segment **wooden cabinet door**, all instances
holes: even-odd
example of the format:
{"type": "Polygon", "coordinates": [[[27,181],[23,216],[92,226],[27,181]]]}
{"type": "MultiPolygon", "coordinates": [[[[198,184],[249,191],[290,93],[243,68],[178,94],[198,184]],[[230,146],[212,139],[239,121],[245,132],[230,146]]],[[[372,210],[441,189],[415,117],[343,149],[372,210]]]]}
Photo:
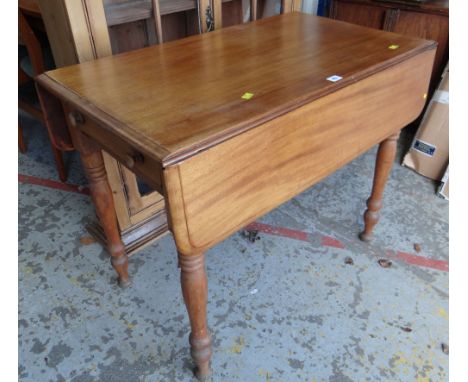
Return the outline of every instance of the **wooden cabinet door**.
{"type": "Polygon", "coordinates": [[[331,18],[355,24],[378,29],[383,29],[385,18],[385,9],[381,7],[363,4],[351,3],[340,1],[333,1],[330,10],[330,16],[331,18]]]}
{"type": "MultiPolygon", "coordinates": [[[[155,22],[158,18],[153,14],[152,2],[113,0],[38,0],[56,63],[60,66],[65,66],[111,55],[114,47],[117,52],[158,43],[155,22]],[[110,18],[117,25],[125,25],[117,32],[107,23],[110,18]],[[141,16],[142,5],[147,12],[141,16]],[[118,24],[117,20],[121,20],[123,24],[118,24]]],[[[157,192],[150,189],[141,193],[136,176],[124,166],[104,151],[103,156],[109,183],[113,193],[115,210],[122,240],[129,255],[166,232],[168,228],[163,197],[157,192]]],[[[100,240],[105,241],[104,233],[98,222],[91,222],[88,227],[100,240]]]]}
{"type": "MultiPolygon", "coordinates": [[[[38,0],[56,63],[59,67],[79,63],[184,37],[199,32],[197,1],[187,0],[38,0]]],[[[113,194],[114,202],[121,238],[127,249],[127,253],[131,254],[164,233],[168,231],[164,199],[158,192],[147,188],[143,190],[137,177],[121,163],[103,151],[103,156],[107,174],[113,194]]],[[[230,25],[242,22],[242,0],[216,0],[214,9],[219,15],[223,6],[223,24],[230,25]]],[[[87,226],[100,240],[105,241],[102,229],[96,221],[87,226]]]]}
{"type": "Polygon", "coordinates": [[[438,47],[436,53],[433,70],[431,87],[436,85],[440,80],[445,64],[448,58],[449,28],[449,19],[446,15],[429,14],[418,12],[414,12],[403,10],[399,10],[397,18],[392,31],[397,33],[432,40],[438,42],[438,47]]]}
{"type": "Polygon", "coordinates": [[[441,2],[439,9],[410,2],[393,3],[381,1],[382,2],[373,2],[369,0],[332,0],[330,11],[330,17],[335,19],[360,25],[426,39],[436,41],[438,44],[433,69],[430,88],[429,95],[433,92],[441,76],[448,58],[449,17],[448,16],[448,4],[441,2]]]}

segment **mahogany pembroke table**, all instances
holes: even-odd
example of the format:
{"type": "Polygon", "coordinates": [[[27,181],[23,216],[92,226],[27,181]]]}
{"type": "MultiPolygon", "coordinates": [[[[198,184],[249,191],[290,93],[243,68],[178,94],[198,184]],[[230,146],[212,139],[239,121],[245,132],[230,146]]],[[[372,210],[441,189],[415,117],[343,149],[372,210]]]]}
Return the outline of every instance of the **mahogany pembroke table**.
{"type": "Polygon", "coordinates": [[[120,285],[129,285],[128,260],[118,232],[111,191],[107,181],[101,150],[107,151],[165,197],[170,226],[178,251],[182,290],[191,325],[190,345],[198,379],[205,380],[210,375],[211,339],[206,323],[207,283],[203,253],[230,235],[326,177],[379,142],[373,187],[364,217],[366,227],[359,237],[368,241],[381,209],[383,191],[395,154],[399,131],[418,116],[424,106],[437,43],[300,13],[290,13],[105,58],[48,72],[37,78],[37,84],[48,127],[58,148],[72,144],[79,150],[98,216],[106,234],[112,264],[117,272],[120,285]]]}

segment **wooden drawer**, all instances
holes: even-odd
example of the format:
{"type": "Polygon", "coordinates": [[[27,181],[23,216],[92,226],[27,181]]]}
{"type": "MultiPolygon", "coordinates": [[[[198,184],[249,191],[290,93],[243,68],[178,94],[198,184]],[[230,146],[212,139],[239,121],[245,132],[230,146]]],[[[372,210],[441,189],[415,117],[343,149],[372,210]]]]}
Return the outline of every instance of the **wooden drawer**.
{"type": "Polygon", "coordinates": [[[64,109],[68,123],[79,128],[84,134],[88,136],[104,150],[109,153],[114,157],[122,164],[146,182],[158,192],[162,194],[162,168],[161,163],[151,157],[148,153],[144,152],[140,149],[133,147],[131,144],[111,133],[104,126],[97,122],[91,117],[79,111],[71,105],[64,105],[64,109]]]}

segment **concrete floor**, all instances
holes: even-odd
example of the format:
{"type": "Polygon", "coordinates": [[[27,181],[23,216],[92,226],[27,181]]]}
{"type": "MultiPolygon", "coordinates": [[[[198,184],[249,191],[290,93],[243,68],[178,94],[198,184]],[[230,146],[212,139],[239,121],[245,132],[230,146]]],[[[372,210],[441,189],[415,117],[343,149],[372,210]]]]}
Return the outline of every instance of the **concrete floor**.
{"type": "MultiPolygon", "coordinates": [[[[209,283],[208,321],[214,336],[213,381],[328,381],[333,382],[392,381],[448,381],[449,358],[440,348],[448,339],[448,203],[435,195],[435,184],[396,163],[386,190],[382,217],[371,246],[360,242],[356,236],[362,226],[362,213],[370,191],[376,147],[328,178],[259,220],[260,239],[253,244],[237,232],[206,254],[209,283]],[[384,269],[377,263],[380,258],[392,259],[393,266],[384,269]],[[413,244],[419,244],[422,250],[417,254],[413,244]],[[349,256],[355,264],[344,263],[349,256]]],[[[175,247],[170,234],[133,256],[129,268],[134,283],[129,289],[121,290],[116,286],[114,272],[102,247],[96,243],[87,244],[79,240],[88,236],[84,225],[95,217],[89,195],[55,189],[53,184],[37,185],[38,178],[58,180],[44,129],[37,123],[24,116],[24,133],[29,143],[29,152],[19,155],[19,375],[21,381],[125,382],[134,381],[193,381],[188,345],[189,323],[181,297],[175,247]]],[[[71,184],[86,185],[77,156],[67,155],[71,184]]]]}

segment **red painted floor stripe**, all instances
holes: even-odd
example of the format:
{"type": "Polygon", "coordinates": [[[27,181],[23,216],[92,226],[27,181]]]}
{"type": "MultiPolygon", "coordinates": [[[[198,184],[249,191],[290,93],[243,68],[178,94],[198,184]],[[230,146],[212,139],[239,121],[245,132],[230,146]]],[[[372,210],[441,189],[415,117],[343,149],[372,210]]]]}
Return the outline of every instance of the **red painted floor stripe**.
{"type": "MultiPolygon", "coordinates": [[[[447,261],[431,259],[416,255],[399,251],[395,252],[391,251],[387,251],[388,257],[402,261],[408,264],[448,272],[449,270],[449,264],[447,261]]],[[[19,174],[18,179],[20,183],[32,184],[60,190],[68,192],[73,192],[86,195],[90,195],[89,188],[81,186],[27,175],[19,174]]],[[[284,227],[273,226],[266,224],[255,222],[244,228],[250,230],[256,230],[268,234],[285,237],[302,241],[309,241],[308,234],[302,231],[289,229],[284,227]]],[[[322,245],[341,249],[345,249],[345,245],[340,241],[330,236],[323,235],[321,241],[322,245]]]]}
{"type": "MultiPolygon", "coordinates": [[[[396,252],[392,251],[387,251],[387,256],[393,259],[402,261],[408,264],[447,272],[449,271],[449,263],[442,260],[437,260],[399,251],[396,252]]],[[[302,231],[288,229],[283,227],[273,226],[266,224],[254,222],[244,228],[247,230],[256,230],[263,233],[275,235],[303,241],[309,241],[307,233],[302,231]]],[[[345,249],[345,245],[340,241],[330,236],[323,235],[321,239],[321,245],[341,249],[345,249]]]]}
{"type": "Polygon", "coordinates": [[[86,195],[90,195],[90,190],[86,187],[61,182],[48,179],[41,178],[33,176],[18,174],[18,181],[21,183],[38,185],[41,186],[60,190],[68,192],[73,192],[82,194],[86,195]]]}
{"type": "Polygon", "coordinates": [[[344,244],[340,241],[330,236],[323,235],[321,240],[321,244],[324,246],[334,247],[335,248],[343,249],[345,248],[344,244]]]}
{"type": "Polygon", "coordinates": [[[254,222],[245,227],[246,230],[256,230],[261,232],[278,236],[286,237],[298,240],[304,241],[308,241],[308,235],[306,232],[288,229],[289,228],[279,227],[273,226],[261,223],[254,222]]]}
{"type": "Polygon", "coordinates": [[[391,253],[389,256],[396,259],[403,261],[408,264],[417,265],[417,266],[429,268],[447,272],[449,271],[449,263],[445,261],[432,259],[408,253],[397,251],[396,254],[391,253]]]}

